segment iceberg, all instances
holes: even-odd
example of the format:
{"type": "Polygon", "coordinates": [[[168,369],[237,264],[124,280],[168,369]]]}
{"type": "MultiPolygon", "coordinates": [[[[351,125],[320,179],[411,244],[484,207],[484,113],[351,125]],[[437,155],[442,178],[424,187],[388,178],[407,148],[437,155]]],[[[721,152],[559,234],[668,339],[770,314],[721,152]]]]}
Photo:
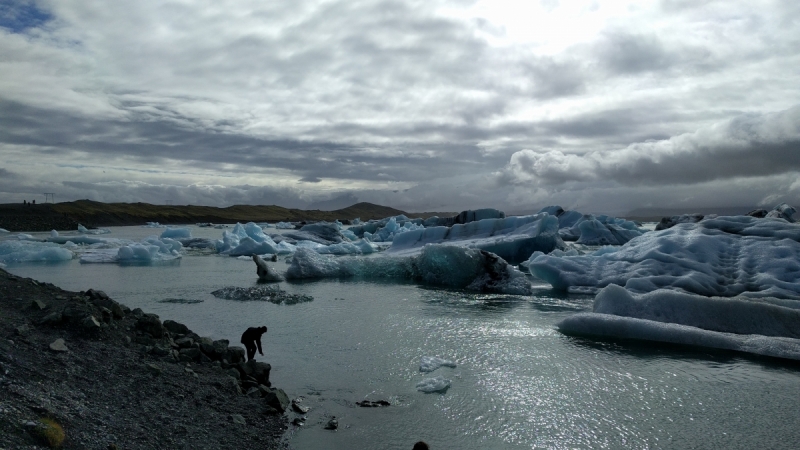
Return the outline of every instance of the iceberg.
{"type": "Polygon", "coordinates": [[[427,393],[439,392],[443,393],[447,391],[451,385],[451,380],[440,377],[433,378],[429,378],[421,380],[416,386],[416,390],[427,393]]]}
{"type": "Polygon", "coordinates": [[[562,320],[557,326],[560,331],[566,334],[644,340],[738,351],[768,356],[800,360],[800,300],[711,297],[682,293],[670,290],[659,290],[636,296],[618,285],[609,285],[597,294],[592,313],[579,313],[562,320]]]}
{"type": "Polygon", "coordinates": [[[127,243],[116,248],[95,249],[89,250],[80,255],[80,263],[110,263],[133,264],[150,264],[177,260],[182,257],[180,251],[182,244],[178,241],[166,238],[159,238],[156,236],[151,236],[142,240],[142,243],[127,243]]]}
{"type": "Polygon", "coordinates": [[[512,264],[518,264],[526,260],[536,251],[547,253],[565,246],[558,234],[558,219],[546,213],[533,215],[480,220],[448,227],[431,227],[413,231],[409,231],[396,235],[388,253],[412,253],[429,244],[442,244],[473,248],[493,253],[512,264]]]}
{"type": "Polygon", "coordinates": [[[419,368],[420,372],[432,372],[439,368],[443,366],[453,368],[457,367],[455,363],[451,361],[436,357],[427,356],[423,356],[420,361],[420,366],[419,368]]]}
{"type": "MultiPolygon", "coordinates": [[[[370,254],[378,251],[377,247],[366,239],[360,239],[355,242],[343,242],[338,244],[324,245],[318,244],[312,249],[321,254],[344,255],[370,254]]],[[[301,241],[298,245],[298,247],[305,243],[310,241],[301,241]]]]}
{"type": "MultiPolygon", "coordinates": [[[[159,222],[146,222],[146,224],[141,226],[143,228],[164,228],[165,226],[160,224],[159,222]]],[[[198,224],[198,226],[202,226],[200,225],[198,224]]]]}
{"type": "Polygon", "coordinates": [[[106,228],[99,228],[90,230],[83,226],[84,225],[79,224],[78,227],[78,232],[84,234],[91,234],[95,235],[100,234],[106,234],[111,233],[111,230],[106,228]]]}
{"type": "Polygon", "coordinates": [[[73,252],[54,243],[40,242],[24,240],[8,240],[0,242],[0,263],[6,264],[20,262],[46,262],[67,261],[72,259],[74,255],[73,252]]]}
{"type": "Polygon", "coordinates": [[[564,241],[575,241],[580,244],[587,245],[622,245],[631,239],[644,233],[646,230],[639,228],[636,223],[624,219],[603,215],[582,214],[576,211],[565,210],[559,206],[555,205],[542,208],[539,213],[545,212],[558,218],[559,224],[559,234],[564,241]]]}
{"type": "Polygon", "coordinates": [[[283,236],[297,241],[306,240],[315,242],[326,245],[340,243],[345,240],[340,231],[341,224],[325,222],[319,222],[305,225],[297,231],[284,233],[283,236]]]}
{"type": "Polygon", "coordinates": [[[275,224],[275,228],[278,229],[295,229],[295,227],[293,223],[289,222],[279,222],[275,224]]]}
{"type": "Polygon", "coordinates": [[[707,218],[699,222],[680,224],[665,230],[646,233],[615,249],[603,248],[594,253],[576,256],[532,255],[527,264],[530,274],[549,283],[556,289],[574,292],[596,293],[599,289],[614,283],[636,293],[644,293],[664,288],[707,296],[764,298],[769,297],[800,299],[800,225],[789,223],[781,219],[762,219],[746,216],[707,218]]]}
{"type": "Polygon", "coordinates": [[[231,231],[227,230],[223,231],[223,238],[215,243],[218,253],[225,254],[232,256],[248,256],[264,254],[285,254],[294,252],[295,246],[286,242],[276,243],[271,237],[267,236],[259,226],[252,222],[242,225],[238,222],[231,231]]]}
{"type": "Polygon", "coordinates": [[[0,228],[0,233],[10,233],[9,231],[3,228],[0,228]]]}
{"type": "Polygon", "coordinates": [[[186,227],[167,227],[160,235],[161,238],[183,238],[187,239],[192,237],[190,229],[186,227]]]}
{"type": "Polygon", "coordinates": [[[496,255],[486,251],[476,249],[445,245],[426,245],[416,255],[396,256],[387,256],[370,258],[356,257],[331,257],[306,248],[298,248],[285,275],[287,279],[337,278],[355,277],[366,279],[389,279],[413,281],[425,284],[481,291],[526,295],[532,291],[527,276],[496,255]]]}
{"type": "Polygon", "coordinates": [[[259,278],[259,281],[270,282],[275,282],[284,281],[284,277],[274,269],[268,266],[266,262],[258,255],[253,255],[252,258],[257,267],[257,274],[259,278]]]}

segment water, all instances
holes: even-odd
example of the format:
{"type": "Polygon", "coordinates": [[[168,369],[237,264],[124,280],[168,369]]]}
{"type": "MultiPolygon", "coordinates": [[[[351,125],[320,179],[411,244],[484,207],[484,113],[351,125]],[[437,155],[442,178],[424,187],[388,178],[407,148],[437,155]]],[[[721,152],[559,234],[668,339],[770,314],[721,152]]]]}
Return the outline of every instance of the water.
{"type": "MultiPolygon", "coordinates": [[[[162,266],[82,265],[78,263],[9,265],[9,272],[55,284],[69,290],[102,289],[121,303],[185,323],[198,334],[237,341],[245,327],[267,325],[262,360],[272,364],[271,381],[293,398],[303,396],[311,409],[305,427],[289,429],[286,436],[293,449],[411,448],[416,440],[425,440],[434,449],[506,449],[795,448],[800,439],[800,422],[795,401],[800,397],[800,371],[796,364],[723,352],[567,337],[555,331],[554,324],[563,317],[591,308],[592,297],[557,295],[542,285],[531,297],[491,295],[428,288],[411,284],[338,280],[279,284],[287,292],[314,296],[314,301],[290,305],[222,300],[209,293],[225,286],[257,286],[254,263],[216,255],[188,255],[178,262],[162,266]],[[422,379],[439,376],[452,380],[446,393],[423,394],[414,387],[422,379]],[[456,368],[444,367],[427,374],[418,371],[421,356],[436,356],[456,362],[456,368]],[[355,401],[389,399],[389,408],[358,408],[355,401]],[[336,416],[341,427],[336,433],[322,429],[330,416],[336,416]],[[179,299],[195,303],[162,303],[166,299],[179,299]]],[[[155,232],[137,227],[119,227],[107,236],[140,238],[155,232]]],[[[222,231],[193,228],[193,236],[219,237],[222,231]]],[[[282,260],[275,264],[280,270],[288,267],[282,260]]]]}

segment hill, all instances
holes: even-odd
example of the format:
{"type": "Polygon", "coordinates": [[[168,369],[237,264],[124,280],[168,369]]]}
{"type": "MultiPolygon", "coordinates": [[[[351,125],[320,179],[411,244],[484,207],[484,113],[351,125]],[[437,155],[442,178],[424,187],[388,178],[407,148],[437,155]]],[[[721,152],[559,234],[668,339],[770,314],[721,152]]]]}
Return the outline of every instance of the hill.
{"type": "MultiPolygon", "coordinates": [[[[12,231],[26,231],[75,230],[79,223],[89,227],[137,225],[149,222],[158,222],[164,224],[190,224],[206,222],[217,223],[299,221],[344,221],[359,218],[363,220],[378,219],[401,214],[405,214],[411,217],[419,217],[394,208],[363,202],[339,210],[329,211],[292,209],[271,205],[236,205],[224,208],[188,205],[155,205],[144,203],[104,203],[87,200],[80,200],[71,202],[32,205],[12,204],[0,204],[0,227],[12,231]]],[[[440,213],[446,215],[451,213],[440,213]]]]}

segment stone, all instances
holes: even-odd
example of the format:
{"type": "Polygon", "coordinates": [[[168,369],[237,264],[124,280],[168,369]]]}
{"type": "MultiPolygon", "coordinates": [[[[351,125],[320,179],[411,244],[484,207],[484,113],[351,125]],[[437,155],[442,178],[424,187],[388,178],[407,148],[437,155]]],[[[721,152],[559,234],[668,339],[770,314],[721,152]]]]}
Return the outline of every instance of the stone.
{"type": "Polygon", "coordinates": [[[45,309],[49,306],[41,300],[39,299],[34,299],[31,306],[33,309],[41,311],[45,309]]]}
{"type": "Polygon", "coordinates": [[[185,335],[191,332],[187,326],[173,320],[166,320],[162,323],[164,328],[171,333],[176,334],[185,335]]]}
{"type": "Polygon", "coordinates": [[[199,359],[201,353],[199,349],[195,348],[184,348],[179,351],[180,358],[181,357],[187,357],[192,361],[199,359]]]}
{"type": "Polygon", "coordinates": [[[309,412],[310,408],[306,406],[299,404],[299,401],[300,400],[296,399],[292,401],[292,409],[296,412],[301,414],[305,414],[309,412]]]}
{"type": "Polygon", "coordinates": [[[246,425],[246,421],[242,415],[238,414],[232,414],[229,416],[229,420],[234,423],[240,425],[246,425]]]}
{"type": "Polygon", "coordinates": [[[53,325],[60,324],[63,320],[63,316],[61,312],[52,312],[41,319],[38,323],[41,325],[53,325]]]}
{"type": "Polygon", "coordinates": [[[149,363],[145,365],[148,371],[155,376],[158,376],[162,374],[162,369],[158,366],[157,365],[152,363],[149,363]]]}
{"type": "Polygon", "coordinates": [[[63,338],[58,338],[49,345],[50,349],[57,352],[68,352],[69,350],[67,347],[63,338]]]}
{"type": "Polygon", "coordinates": [[[151,349],[151,354],[161,357],[167,356],[171,356],[171,349],[168,348],[157,344],[158,345],[154,345],[152,351],[151,349]]]}
{"type": "Polygon", "coordinates": [[[62,313],[63,319],[69,322],[76,323],[81,323],[87,317],[93,315],[93,310],[91,306],[87,304],[83,303],[79,303],[71,303],[67,305],[63,308],[62,313]]]}
{"type": "Polygon", "coordinates": [[[192,338],[188,337],[183,337],[175,340],[174,343],[180,348],[189,348],[193,347],[194,341],[192,338]]]}
{"type": "Polygon", "coordinates": [[[324,428],[327,430],[337,430],[338,428],[338,421],[335,416],[332,416],[330,420],[327,423],[324,428]]]}
{"type": "Polygon", "coordinates": [[[240,364],[243,372],[244,373],[254,378],[258,382],[265,385],[269,383],[269,379],[271,368],[271,364],[259,362],[252,360],[246,363],[240,364]]]}
{"type": "Polygon", "coordinates": [[[261,390],[257,387],[252,387],[247,390],[246,395],[249,397],[255,398],[259,398],[263,395],[262,394],[261,390]]]}
{"type": "Polygon", "coordinates": [[[215,359],[222,359],[226,355],[229,345],[229,341],[226,339],[222,339],[220,340],[216,340],[212,342],[213,349],[215,357],[215,359]]]}
{"type": "Polygon", "coordinates": [[[24,336],[28,335],[30,331],[30,327],[26,324],[25,324],[18,326],[15,330],[17,335],[24,336]]]}
{"type": "Polygon", "coordinates": [[[241,376],[240,371],[234,368],[230,368],[225,370],[225,373],[228,374],[233,377],[237,380],[241,380],[241,376]]]}
{"type": "Polygon", "coordinates": [[[156,338],[161,338],[164,334],[164,328],[160,321],[158,316],[154,314],[145,314],[138,318],[136,325],[137,329],[141,330],[147,333],[156,338]]]}
{"type": "Polygon", "coordinates": [[[285,392],[281,389],[269,388],[267,393],[264,397],[266,404],[282,413],[289,407],[290,401],[288,397],[285,392]]]}
{"type": "Polygon", "coordinates": [[[94,316],[90,315],[85,317],[81,322],[81,326],[86,330],[91,331],[95,331],[101,328],[100,324],[94,316]]]}
{"type": "Polygon", "coordinates": [[[246,354],[244,348],[237,346],[228,347],[224,357],[229,363],[234,364],[244,361],[246,354]]]}

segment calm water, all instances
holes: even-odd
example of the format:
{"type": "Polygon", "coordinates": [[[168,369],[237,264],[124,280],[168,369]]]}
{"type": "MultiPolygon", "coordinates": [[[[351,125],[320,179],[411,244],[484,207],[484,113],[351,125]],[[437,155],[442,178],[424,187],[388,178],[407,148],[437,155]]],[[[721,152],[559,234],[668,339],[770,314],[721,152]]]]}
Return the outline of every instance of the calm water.
{"type": "MultiPolygon", "coordinates": [[[[411,284],[339,280],[279,284],[285,291],[314,296],[313,302],[291,305],[223,300],[209,294],[225,286],[257,286],[254,263],[216,255],[188,255],[176,263],[155,267],[81,264],[77,263],[9,265],[9,272],[55,284],[69,290],[100,289],[129,306],[182,322],[199,334],[236,341],[246,326],[268,325],[263,360],[272,364],[272,385],[283,388],[291,398],[302,396],[311,408],[306,426],[288,431],[289,444],[295,449],[410,449],[416,440],[425,440],[435,449],[741,448],[796,448],[800,442],[800,367],[796,364],[720,352],[616,342],[600,342],[563,336],[553,326],[562,317],[591,308],[592,297],[554,295],[545,285],[532,297],[486,295],[428,288],[411,284]],[[415,389],[417,382],[438,375],[453,380],[447,393],[424,394],[415,389]],[[421,356],[436,356],[455,361],[457,368],[441,368],[427,375],[418,371],[421,356]],[[388,399],[393,406],[382,408],[357,408],[355,401],[388,399]],[[322,429],[330,416],[338,417],[340,428],[336,433],[322,429]],[[160,303],[174,298],[203,301],[191,304],[160,303]]],[[[122,226],[106,237],[138,238],[161,231],[122,226]]],[[[221,230],[194,229],[193,236],[220,237],[221,230]]]]}

